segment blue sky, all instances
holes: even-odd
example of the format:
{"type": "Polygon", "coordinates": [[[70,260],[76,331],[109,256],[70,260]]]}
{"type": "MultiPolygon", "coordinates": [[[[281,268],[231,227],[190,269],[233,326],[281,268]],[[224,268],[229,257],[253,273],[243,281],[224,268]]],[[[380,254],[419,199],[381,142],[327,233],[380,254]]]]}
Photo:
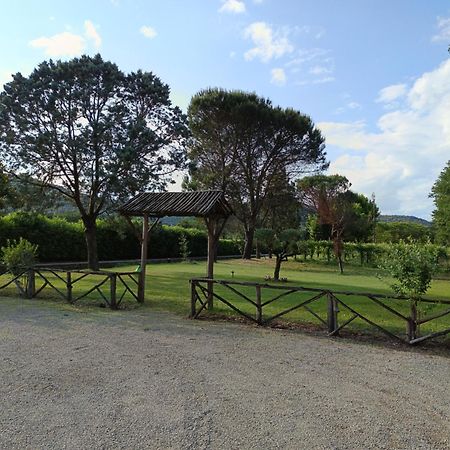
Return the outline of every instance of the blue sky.
{"type": "Polygon", "coordinates": [[[83,54],[101,53],[104,58],[114,61],[125,71],[140,69],[152,71],[171,87],[173,101],[185,109],[192,95],[201,89],[212,86],[253,91],[284,107],[293,107],[311,116],[326,137],[331,172],[344,174],[351,180],[354,189],[369,196],[374,192],[384,214],[410,214],[429,218],[434,205],[428,195],[433,183],[450,158],[450,60],[446,49],[450,43],[450,2],[442,0],[165,0],[15,1],[0,0],[0,84],[8,81],[11,73],[19,71],[27,75],[40,61],[51,58],[66,59],[83,54]]]}

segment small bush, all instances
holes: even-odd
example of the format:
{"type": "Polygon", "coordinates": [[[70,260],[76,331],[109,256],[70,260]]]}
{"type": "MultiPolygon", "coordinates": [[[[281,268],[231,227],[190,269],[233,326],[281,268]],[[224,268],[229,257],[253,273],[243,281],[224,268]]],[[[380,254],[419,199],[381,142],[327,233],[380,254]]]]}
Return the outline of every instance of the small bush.
{"type": "Polygon", "coordinates": [[[379,267],[387,271],[390,276],[397,281],[389,285],[397,294],[406,296],[415,299],[419,299],[428,289],[430,285],[433,273],[437,272],[438,264],[438,247],[429,243],[425,244],[413,241],[406,242],[401,240],[399,243],[390,247],[382,258],[379,267]]]}
{"type": "Polygon", "coordinates": [[[1,248],[1,260],[4,266],[15,275],[20,274],[25,269],[31,268],[36,264],[38,246],[32,244],[25,239],[21,238],[17,241],[7,241],[7,246],[1,248]]]}

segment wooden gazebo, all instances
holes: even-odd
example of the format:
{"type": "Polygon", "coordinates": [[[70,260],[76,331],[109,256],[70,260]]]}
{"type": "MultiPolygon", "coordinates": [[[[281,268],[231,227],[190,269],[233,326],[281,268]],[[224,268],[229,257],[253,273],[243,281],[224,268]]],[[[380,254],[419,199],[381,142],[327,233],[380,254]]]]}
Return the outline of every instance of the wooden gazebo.
{"type": "Polygon", "coordinates": [[[212,279],[214,275],[214,263],[216,247],[221,233],[228,218],[232,213],[232,209],[226,200],[223,191],[193,191],[187,192],[142,193],[131,199],[119,208],[119,212],[127,218],[134,217],[143,217],[142,233],[140,237],[141,249],[141,261],[138,290],[138,298],[140,302],[144,301],[148,239],[149,231],[164,216],[191,216],[204,218],[208,232],[207,270],[206,274],[207,278],[212,279]],[[154,219],[151,225],[149,219],[154,219]]]}

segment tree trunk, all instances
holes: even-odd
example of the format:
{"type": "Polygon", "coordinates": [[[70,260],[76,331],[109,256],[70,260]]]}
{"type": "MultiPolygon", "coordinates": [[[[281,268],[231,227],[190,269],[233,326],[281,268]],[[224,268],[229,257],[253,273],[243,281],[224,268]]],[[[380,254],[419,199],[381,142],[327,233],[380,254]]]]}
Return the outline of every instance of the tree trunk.
{"type": "Polygon", "coordinates": [[[273,277],[275,281],[279,281],[279,277],[280,273],[281,265],[283,258],[281,255],[276,255],[276,262],[274,271],[274,275],[273,277]]]}
{"type": "Polygon", "coordinates": [[[251,259],[253,247],[254,230],[255,231],[254,227],[251,227],[245,231],[245,244],[242,258],[245,259],[251,259]]]}
{"type": "Polygon", "coordinates": [[[88,268],[92,270],[99,270],[98,252],[97,239],[97,233],[96,220],[88,217],[87,218],[83,218],[85,238],[87,246],[87,260],[88,268]]]}
{"type": "Polygon", "coordinates": [[[333,247],[336,258],[337,259],[340,272],[342,274],[344,273],[343,266],[342,254],[343,246],[342,241],[339,235],[335,235],[333,238],[333,247]]]}

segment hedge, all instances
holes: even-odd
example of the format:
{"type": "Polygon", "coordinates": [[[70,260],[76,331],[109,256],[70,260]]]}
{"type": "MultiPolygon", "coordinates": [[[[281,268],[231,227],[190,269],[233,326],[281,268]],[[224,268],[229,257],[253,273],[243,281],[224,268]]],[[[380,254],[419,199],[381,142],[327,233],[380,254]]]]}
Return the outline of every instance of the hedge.
{"type": "MultiPolygon", "coordinates": [[[[83,228],[82,222],[70,222],[62,218],[56,217],[50,218],[39,214],[16,212],[0,217],[0,247],[5,246],[8,240],[17,240],[21,237],[38,246],[38,257],[40,262],[58,262],[83,261],[87,259],[83,228]]],[[[207,256],[207,234],[202,230],[163,225],[155,228],[150,234],[148,258],[176,258],[181,256],[179,245],[180,238],[183,234],[187,239],[190,256],[195,257],[207,256]]],[[[140,247],[136,236],[131,228],[121,219],[116,218],[109,220],[99,219],[97,235],[99,256],[100,260],[111,260],[138,259],[140,255],[140,247]]],[[[235,255],[240,253],[238,244],[234,241],[222,239],[219,243],[218,256],[235,255]]]]}
{"type": "MultiPolygon", "coordinates": [[[[361,265],[376,265],[379,258],[394,244],[382,243],[373,243],[343,242],[343,248],[344,260],[357,262],[361,265]]],[[[306,240],[297,242],[298,253],[297,254],[305,259],[325,259],[329,262],[334,259],[333,248],[333,241],[320,241],[306,240]]],[[[449,256],[448,251],[445,247],[431,244],[435,246],[440,260],[448,263],[449,256]]]]}

